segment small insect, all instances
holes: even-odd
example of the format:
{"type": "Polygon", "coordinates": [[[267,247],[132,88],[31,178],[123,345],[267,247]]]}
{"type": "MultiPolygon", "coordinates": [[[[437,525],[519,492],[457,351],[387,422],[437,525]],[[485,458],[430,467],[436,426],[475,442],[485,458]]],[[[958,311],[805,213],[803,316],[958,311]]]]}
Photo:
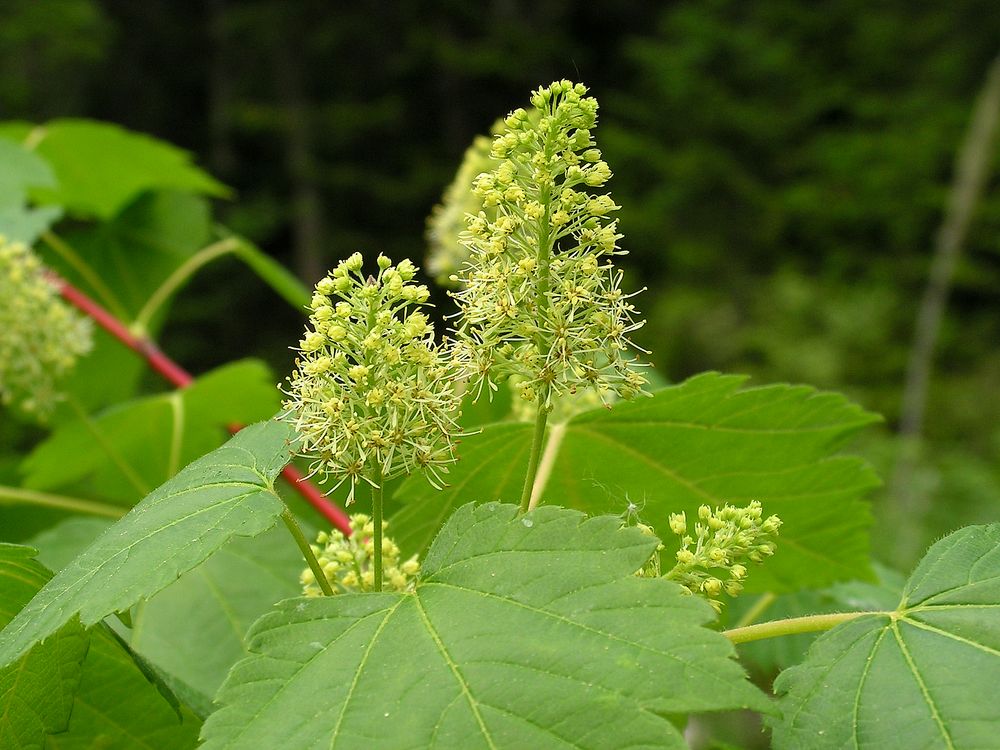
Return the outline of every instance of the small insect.
{"type": "Polygon", "coordinates": [[[644,494],[641,504],[634,501],[630,498],[629,493],[619,486],[612,489],[598,480],[593,478],[586,478],[585,480],[606,493],[608,499],[613,501],[616,496],[624,496],[625,506],[625,510],[619,514],[619,518],[621,518],[623,526],[635,526],[641,524],[640,514],[644,509],[646,505],[646,499],[644,494]]]}
{"type": "Polygon", "coordinates": [[[627,504],[625,510],[621,515],[624,525],[631,526],[641,524],[640,514],[645,508],[646,502],[644,497],[641,505],[631,500],[627,492],[625,493],[625,500],[627,504]]]}

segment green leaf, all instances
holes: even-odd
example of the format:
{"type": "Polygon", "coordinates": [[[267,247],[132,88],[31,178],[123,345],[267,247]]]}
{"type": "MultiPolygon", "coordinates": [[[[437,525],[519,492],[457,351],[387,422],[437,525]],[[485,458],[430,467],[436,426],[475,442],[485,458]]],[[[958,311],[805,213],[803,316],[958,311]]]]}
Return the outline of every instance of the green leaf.
{"type": "Polygon", "coordinates": [[[26,149],[20,144],[0,136],[0,164],[4,165],[0,173],[0,234],[11,240],[17,240],[32,244],[39,235],[61,216],[62,211],[59,207],[29,208],[26,204],[28,190],[32,187],[54,187],[56,183],[54,174],[46,161],[33,152],[26,149]]]}
{"type": "Polygon", "coordinates": [[[143,494],[167,480],[187,463],[219,446],[224,440],[227,425],[261,420],[275,413],[280,405],[273,376],[263,363],[252,359],[226,365],[201,377],[186,388],[117,405],[96,417],[63,423],[26,458],[22,466],[25,487],[41,490],[63,489],[72,494],[131,506],[143,494]]]}
{"type": "MultiPolygon", "coordinates": [[[[150,662],[178,694],[193,708],[211,707],[211,697],[215,694],[232,665],[247,655],[245,637],[250,625],[279,601],[300,594],[299,575],[306,564],[283,527],[272,529],[252,539],[233,539],[212,556],[147,601],[141,603],[132,610],[132,628],[127,635],[131,649],[150,662]]],[[[54,570],[62,568],[99,536],[112,522],[101,519],[78,517],[68,519],[34,538],[30,544],[40,550],[37,558],[54,570]]]]}
{"type": "Polygon", "coordinates": [[[865,616],[838,626],[815,641],[804,663],[783,672],[774,685],[782,697],[783,720],[773,722],[775,748],[962,748],[995,748],[1000,725],[995,692],[1000,682],[1000,535],[1000,524],[963,528],[933,545],[910,577],[897,610],[865,616]]]}
{"type": "Polygon", "coordinates": [[[38,550],[37,559],[50,570],[57,571],[65,567],[109,528],[114,523],[111,519],[80,516],[67,518],[33,537],[28,544],[38,550]]]}
{"type": "MultiPolygon", "coordinates": [[[[45,262],[71,283],[92,297],[125,322],[133,320],[148,298],[172,272],[211,240],[211,217],[209,204],[199,196],[174,192],[160,192],[141,196],[111,221],[67,232],[52,245],[43,242],[37,246],[45,262]]],[[[78,401],[92,409],[133,397],[145,369],[143,361],[104,331],[97,329],[93,352],[81,359],[62,387],[78,401]]],[[[161,314],[149,327],[149,333],[154,336],[163,321],[161,314]]]]}
{"type": "Polygon", "coordinates": [[[169,189],[215,196],[228,195],[228,189],[191,163],[190,154],[174,146],[143,134],[131,132],[113,124],[77,119],[62,119],[52,121],[36,129],[36,151],[51,164],[58,182],[58,187],[33,190],[32,197],[42,202],[61,206],[74,215],[109,219],[142,192],[157,189],[169,189]]]}
{"type": "Polygon", "coordinates": [[[274,421],[247,427],[220,448],[194,462],[148,496],[51,580],[0,634],[0,666],[10,663],[77,615],[86,627],[113,613],[123,611],[166,587],[181,575],[205,560],[235,536],[255,536],[271,527],[284,507],[272,484],[289,459],[290,426],[274,421]]]}
{"type": "MultiPolygon", "coordinates": [[[[832,455],[858,430],[878,419],[837,394],[819,392],[807,387],[782,385],[742,389],[743,377],[707,373],[639,400],[581,414],[564,425],[550,426],[539,472],[542,502],[560,504],[590,512],[624,513],[630,501],[637,504],[642,521],[666,532],[668,514],[684,510],[691,518],[699,505],[745,504],[754,498],[761,501],[767,514],[777,513],[784,521],[775,557],[750,573],[748,591],[789,591],[871,576],[867,530],[871,520],[863,495],[879,482],[870,468],[859,458],[832,455]]],[[[408,554],[425,548],[442,518],[465,500],[513,500],[518,498],[526,467],[532,424],[504,424],[489,427],[462,442],[462,459],[449,473],[450,487],[444,492],[435,491],[419,478],[409,479],[397,494],[406,504],[391,519],[399,543],[408,554]]],[[[677,546],[671,534],[665,533],[668,558],[677,546]]]]}
{"type": "Polygon", "coordinates": [[[207,201],[200,196],[174,191],[161,191],[142,195],[112,219],[93,226],[84,227],[64,234],[65,248],[42,247],[45,260],[66,279],[96,298],[120,317],[132,321],[149,298],[174,270],[212,240],[211,210],[207,201]],[[81,263],[93,270],[91,274],[84,275],[78,270],[81,263]],[[94,273],[99,274],[99,285],[93,278],[94,273]]]}
{"type": "Polygon", "coordinates": [[[55,222],[61,217],[62,213],[58,207],[46,207],[34,209],[16,205],[0,205],[0,234],[10,240],[20,241],[30,245],[55,222]]]}
{"type": "Polygon", "coordinates": [[[174,706],[164,698],[157,686],[150,682],[128,652],[124,649],[106,626],[100,624],[93,630],[92,645],[83,666],[83,673],[67,732],[49,737],[46,747],[52,750],[90,750],[94,748],[154,748],[158,750],[186,750],[195,748],[201,723],[188,708],[180,707],[180,716],[174,706]]]}
{"type": "Polygon", "coordinates": [[[25,148],[20,144],[6,138],[0,137],[0,163],[4,167],[0,174],[0,206],[6,205],[21,204],[27,196],[28,189],[32,187],[56,188],[57,184],[54,174],[49,164],[37,154],[25,148]]]}
{"type": "Polygon", "coordinates": [[[306,563],[283,527],[273,529],[251,540],[235,538],[203,563],[187,573],[148,601],[137,606],[134,615],[130,646],[164,671],[175,676],[207,697],[215,694],[232,665],[247,655],[245,636],[251,625],[278,601],[301,594],[299,576],[306,563]]]}
{"type": "Polygon", "coordinates": [[[0,138],[4,138],[11,141],[20,142],[25,141],[36,126],[30,122],[22,120],[7,120],[0,122],[0,138]]]}
{"type": "Polygon", "coordinates": [[[217,699],[223,706],[210,717],[203,730],[206,748],[285,747],[577,747],[686,747],[668,714],[740,707],[768,708],[768,701],[746,681],[723,637],[701,626],[714,617],[708,605],[664,580],[641,579],[632,575],[654,550],[657,541],[608,517],[588,519],[576,511],[547,506],[521,518],[515,506],[492,504],[458,509],[434,542],[414,594],[386,593],[289,600],[255,624],[250,635],[253,656],[235,666],[217,699]]]}
{"type": "MultiPolygon", "coordinates": [[[[87,653],[90,639],[78,622],[69,622],[59,630],[55,637],[35,646],[17,662],[0,669],[0,748],[42,748],[47,735],[65,730],[73,707],[74,696],[81,677],[81,664],[87,653]]],[[[35,551],[28,547],[0,543],[0,627],[5,626],[50,577],[44,567],[32,559],[35,551]]]]}
{"type": "MultiPolygon", "coordinates": [[[[86,633],[77,621],[71,621],[54,637],[34,646],[24,658],[0,671],[0,747],[70,749],[153,747],[164,750],[193,749],[201,723],[184,707],[178,712],[146,678],[140,668],[103,622],[86,633]],[[15,674],[17,680],[8,685],[8,679],[15,674]]],[[[0,627],[50,579],[50,573],[32,558],[34,549],[0,544],[0,627]]]]}

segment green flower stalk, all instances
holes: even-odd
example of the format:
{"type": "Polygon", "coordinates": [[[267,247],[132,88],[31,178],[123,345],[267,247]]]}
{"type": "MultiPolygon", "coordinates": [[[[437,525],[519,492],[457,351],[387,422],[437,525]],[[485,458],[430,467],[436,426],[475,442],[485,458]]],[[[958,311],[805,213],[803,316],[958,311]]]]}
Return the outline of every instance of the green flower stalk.
{"type": "Polygon", "coordinates": [[[297,351],[301,352],[285,392],[284,409],[300,435],[300,453],[311,460],[310,473],[335,482],[333,489],[348,481],[351,485],[349,504],[359,481],[378,488],[382,482],[420,469],[435,487],[441,487],[448,464],[455,460],[453,444],[459,432],[455,419],[460,401],[455,389],[457,371],[453,361],[434,340],[434,327],[418,308],[428,301],[427,287],[411,283],[418,269],[407,259],[393,267],[389,258],[379,256],[377,277],[364,277],[362,256],[356,252],[318,283],[310,307],[309,325],[297,351]]]}
{"type": "Polygon", "coordinates": [[[0,404],[15,405],[26,413],[42,419],[49,416],[62,396],[57,385],[72,369],[79,357],[90,351],[92,343],[92,329],[89,320],[79,315],[60,299],[57,288],[45,275],[44,265],[24,243],[13,243],[0,236],[0,404]]]}
{"type": "Polygon", "coordinates": [[[457,330],[458,346],[480,393],[484,384],[495,391],[498,381],[518,375],[520,397],[548,409],[551,397],[592,385],[600,395],[610,391],[628,399],[638,394],[646,379],[635,369],[629,334],[642,325],[628,295],[621,290],[621,274],[609,261],[619,254],[617,222],[609,216],[619,208],[609,194],[594,194],[612,175],[590,132],[596,124],[598,104],[583,85],[561,80],[537,91],[532,95],[533,115],[520,108],[509,115],[493,144],[492,157],[499,162],[493,171],[480,174],[473,187],[486,209],[468,217],[465,240],[471,259],[455,277],[461,289],[453,293],[461,309],[462,321],[457,330]]]}
{"type": "MultiPolygon", "coordinates": [[[[350,520],[352,535],[346,538],[339,530],[318,533],[316,542],[311,548],[335,594],[344,593],[373,591],[375,584],[374,560],[375,554],[375,528],[370,516],[363,514],[353,514],[350,520]]],[[[383,576],[387,589],[403,592],[411,589],[420,570],[416,555],[400,563],[400,549],[389,536],[383,536],[381,543],[383,576]]],[[[311,568],[306,568],[299,577],[306,597],[319,597],[323,593],[311,568]]],[[[382,521],[382,531],[388,530],[388,522],[382,521]]]]}
{"type": "Polygon", "coordinates": [[[723,592],[733,597],[741,593],[750,563],[761,563],[777,549],[772,537],[776,537],[782,521],[774,514],[763,520],[761,503],[754,501],[742,509],[728,505],[714,510],[706,505],[700,506],[693,537],[688,534],[688,523],[685,513],[672,514],[669,519],[670,530],[681,538],[680,548],[676,554],[676,565],[663,576],[680,584],[690,593],[704,596],[720,612],[722,603],[719,597],[723,592]]]}

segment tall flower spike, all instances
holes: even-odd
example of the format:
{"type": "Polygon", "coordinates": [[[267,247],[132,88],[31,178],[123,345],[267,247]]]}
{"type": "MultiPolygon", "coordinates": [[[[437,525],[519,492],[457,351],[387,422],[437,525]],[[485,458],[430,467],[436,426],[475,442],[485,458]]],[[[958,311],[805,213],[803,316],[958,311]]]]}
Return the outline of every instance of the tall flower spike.
{"type": "Polygon", "coordinates": [[[456,278],[462,289],[453,293],[463,313],[457,333],[461,353],[481,391],[484,383],[494,390],[498,380],[519,376],[519,393],[524,400],[549,405],[550,397],[593,385],[601,395],[610,391],[629,399],[637,394],[646,380],[634,367],[629,334],[642,325],[629,298],[620,288],[622,274],[612,266],[611,257],[619,254],[617,222],[608,217],[619,208],[608,194],[594,194],[612,175],[590,132],[596,124],[598,104],[583,85],[561,80],[535,92],[531,100],[536,114],[519,109],[509,115],[493,144],[492,157],[500,162],[493,171],[478,175],[474,188],[487,210],[468,216],[465,240],[472,257],[456,278]]]}
{"type": "Polygon", "coordinates": [[[374,485],[417,469],[424,470],[432,484],[439,487],[447,464],[454,460],[453,448],[458,429],[455,420],[460,400],[455,390],[456,372],[453,362],[434,341],[434,327],[418,308],[429,299],[426,287],[411,283],[417,269],[408,259],[393,267],[388,257],[378,256],[378,276],[364,277],[362,256],[356,252],[318,283],[310,307],[309,325],[300,344],[296,367],[288,381],[284,409],[300,435],[300,453],[312,460],[310,472],[331,479],[336,487],[347,481],[351,483],[350,504],[358,480],[374,485]]]}
{"type": "Polygon", "coordinates": [[[92,332],[90,321],[79,315],[59,299],[55,285],[46,278],[44,267],[35,254],[23,243],[10,243],[0,235],[0,403],[7,405],[15,404],[27,413],[43,419],[50,414],[61,397],[57,384],[75,365],[77,358],[90,351],[92,332]]]}

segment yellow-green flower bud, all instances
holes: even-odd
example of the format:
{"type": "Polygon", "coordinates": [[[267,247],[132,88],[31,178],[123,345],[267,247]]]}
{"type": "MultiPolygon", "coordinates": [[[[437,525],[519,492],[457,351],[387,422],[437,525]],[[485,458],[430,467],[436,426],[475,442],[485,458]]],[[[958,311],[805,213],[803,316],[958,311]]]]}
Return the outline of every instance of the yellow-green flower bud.
{"type": "Polygon", "coordinates": [[[707,578],[702,584],[702,590],[711,597],[717,596],[722,592],[723,582],[716,578],[707,578]]]}
{"type": "Polygon", "coordinates": [[[678,562],[685,565],[689,565],[694,563],[696,559],[694,553],[689,550],[683,549],[676,552],[676,558],[678,562]]]}

